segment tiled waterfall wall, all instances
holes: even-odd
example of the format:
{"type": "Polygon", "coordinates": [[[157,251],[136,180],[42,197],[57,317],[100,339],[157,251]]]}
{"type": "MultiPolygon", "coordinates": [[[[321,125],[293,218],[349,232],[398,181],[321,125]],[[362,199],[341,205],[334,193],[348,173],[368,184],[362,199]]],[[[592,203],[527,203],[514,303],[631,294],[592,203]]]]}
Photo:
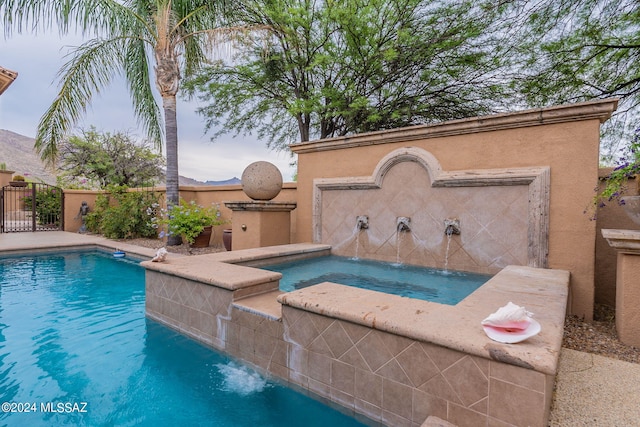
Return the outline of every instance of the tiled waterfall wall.
{"type": "Polygon", "coordinates": [[[381,160],[373,176],[315,180],[314,201],[314,242],[332,245],[332,254],[433,267],[493,274],[508,265],[546,267],[548,223],[548,168],[481,170],[449,172],[442,171],[437,160],[427,151],[413,147],[397,150],[381,160]],[[459,220],[460,234],[449,237],[445,233],[445,220],[459,220]],[[411,219],[409,232],[397,232],[397,217],[407,217],[411,219]],[[356,225],[358,216],[368,216],[368,229],[358,230],[356,225]]]}
{"type": "Polygon", "coordinates": [[[146,290],[148,316],[276,376],[388,425],[419,427],[428,415],[435,415],[461,427],[488,425],[542,426],[547,418],[554,377],[528,369],[470,355],[443,347],[283,305],[281,320],[245,311],[233,306],[234,292],[188,279],[147,271],[146,290]]]}

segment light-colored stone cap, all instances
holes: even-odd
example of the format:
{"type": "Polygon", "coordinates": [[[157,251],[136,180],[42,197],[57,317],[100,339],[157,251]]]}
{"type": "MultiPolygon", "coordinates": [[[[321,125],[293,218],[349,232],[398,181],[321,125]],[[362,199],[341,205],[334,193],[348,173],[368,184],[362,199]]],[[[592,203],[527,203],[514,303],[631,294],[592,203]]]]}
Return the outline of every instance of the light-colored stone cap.
{"type": "Polygon", "coordinates": [[[328,282],[280,295],[278,299],[282,304],[334,318],[346,320],[358,324],[425,342],[429,342],[466,353],[538,371],[555,376],[562,340],[569,284],[569,271],[513,266],[508,266],[459,304],[452,306],[381,293],[328,282]],[[524,307],[533,313],[542,328],[539,334],[518,344],[504,344],[490,340],[484,332],[480,321],[510,301],[524,307]]]}
{"type": "Polygon", "coordinates": [[[198,255],[200,256],[184,257],[178,260],[158,263],[147,261],[140,263],[144,268],[187,279],[211,285],[232,291],[251,286],[279,280],[282,276],[281,273],[274,272],[222,262],[212,261],[208,255],[198,255]]]}
{"type": "Polygon", "coordinates": [[[291,256],[307,253],[326,251],[330,249],[329,245],[309,244],[293,244],[289,245],[274,246],[235,251],[222,252],[170,259],[165,262],[159,263],[148,261],[140,263],[146,269],[185,278],[220,287],[229,290],[233,290],[281,279],[281,273],[238,265],[258,260],[291,256]]]}
{"type": "Polygon", "coordinates": [[[283,212],[294,210],[297,206],[296,202],[282,202],[266,201],[255,200],[251,201],[224,201],[225,206],[233,211],[255,211],[278,212],[283,212]]]}
{"type": "Polygon", "coordinates": [[[640,253],[640,230],[630,230],[608,229],[603,229],[602,232],[603,237],[608,241],[609,245],[619,251],[631,253],[640,253]]]}
{"type": "Polygon", "coordinates": [[[297,154],[304,153],[357,147],[361,146],[426,139],[483,132],[511,129],[567,122],[571,122],[596,119],[602,122],[606,121],[617,108],[618,99],[605,99],[580,103],[533,109],[517,112],[455,120],[434,124],[414,126],[313,141],[296,143],[289,145],[291,151],[297,154]]]}

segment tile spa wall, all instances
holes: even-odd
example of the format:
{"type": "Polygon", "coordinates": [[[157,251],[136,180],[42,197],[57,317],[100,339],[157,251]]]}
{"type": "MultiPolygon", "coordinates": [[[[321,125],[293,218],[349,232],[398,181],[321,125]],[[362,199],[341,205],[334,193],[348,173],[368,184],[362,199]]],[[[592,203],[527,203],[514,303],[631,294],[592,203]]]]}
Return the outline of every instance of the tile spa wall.
{"type": "Polygon", "coordinates": [[[459,426],[546,426],[561,344],[570,276],[567,271],[508,266],[455,307],[359,289],[331,283],[325,283],[284,294],[277,290],[280,274],[252,267],[328,253],[331,248],[325,245],[297,244],[178,258],[165,263],[146,262],[146,313],[150,317],[293,384],[389,426],[420,426],[428,416],[433,415],[459,426]],[[481,319],[509,301],[515,301],[533,311],[542,327],[541,333],[519,344],[502,344],[489,340],[480,326],[481,319]]]}

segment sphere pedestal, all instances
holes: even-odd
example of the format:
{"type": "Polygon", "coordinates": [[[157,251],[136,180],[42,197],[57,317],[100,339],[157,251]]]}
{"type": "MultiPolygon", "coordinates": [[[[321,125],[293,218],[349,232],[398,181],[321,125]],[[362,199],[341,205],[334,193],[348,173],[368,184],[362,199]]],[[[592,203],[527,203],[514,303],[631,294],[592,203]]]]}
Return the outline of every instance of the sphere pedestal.
{"type": "Polygon", "coordinates": [[[233,211],[232,230],[233,239],[232,246],[233,250],[288,244],[290,243],[291,211],[297,207],[295,202],[255,201],[234,201],[232,202],[225,202],[225,206],[233,211]]]}

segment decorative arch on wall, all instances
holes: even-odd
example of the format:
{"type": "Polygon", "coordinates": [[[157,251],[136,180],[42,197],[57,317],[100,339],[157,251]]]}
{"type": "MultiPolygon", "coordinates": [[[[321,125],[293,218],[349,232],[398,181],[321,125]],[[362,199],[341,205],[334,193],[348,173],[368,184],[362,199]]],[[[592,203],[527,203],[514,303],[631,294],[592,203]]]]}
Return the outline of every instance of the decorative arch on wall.
{"type": "Polygon", "coordinates": [[[428,172],[432,187],[476,187],[528,185],[527,250],[528,266],[548,268],[549,202],[550,180],[550,170],[549,166],[518,168],[483,169],[444,171],[436,157],[426,150],[415,147],[403,147],[390,152],[378,162],[371,176],[328,178],[318,178],[313,181],[313,238],[316,243],[322,243],[322,200],[324,191],[381,189],[386,175],[394,166],[404,162],[417,162],[428,172]]]}

